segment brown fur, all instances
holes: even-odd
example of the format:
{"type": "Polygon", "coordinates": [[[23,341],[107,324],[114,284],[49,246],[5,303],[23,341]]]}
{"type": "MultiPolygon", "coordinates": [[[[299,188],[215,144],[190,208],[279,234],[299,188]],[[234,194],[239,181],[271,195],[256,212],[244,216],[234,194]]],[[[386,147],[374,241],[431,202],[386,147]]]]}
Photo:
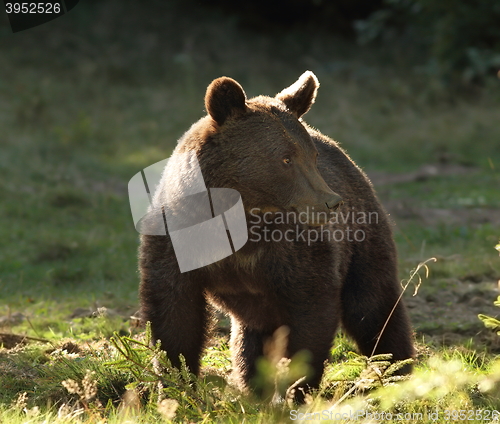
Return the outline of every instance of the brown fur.
{"type": "MultiPolygon", "coordinates": [[[[397,276],[397,257],[389,223],[366,176],[334,141],[299,120],[314,102],[318,85],[316,77],[308,71],[296,83],[273,98],[261,96],[248,100],[237,82],[228,78],[216,79],[208,88],[205,101],[209,114],[196,123],[181,139],[168,165],[175,168],[179,153],[191,150],[196,152],[207,187],[223,187],[237,189],[242,197],[249,225],[253,232],[245,246],[234,254],[214,264],[180,274],[169,236],[142,236],[140,251],[141,295],[143,317],[151,322],[154,338],[160,340],[173,364],[179,367],[179,354],[183,355],[191,371],[197,375],[210,319],[209,304],[228,313],[232,319],[231,345],[234,373],[243,388],[252,386],[256,360],[263,355],[264,344],[280,326],[288,326],[289,332],[286,354],[289,358],[301,350],[309,350],[313,372],[303,384],[304,388],[313,388],[319,385],[336,330],[340,324],[356,342],[362,355],[371,355],[380,332],[401,291],[397,276]],[[298,225],[303,230],[358,230],[364,231],[365,241],[319,241],[309,244],[302,240],[273,242],[257,241],[255,235],[275,230],[296,230],[295,224],[254,224],[265,210],[275,217],[278,212],[306,212],[308,223],[298,225]],[[343,203],[338,212],[375,212],[378,219],[370,225],[354,222],[329,224],[322,227],[312,225],[309,212],[313,206],[319,211],[330,212],[342,197],[343,203]],[[251,211],[260,207],[260,215],[251,211]]],[[[392,353],[395,360],[410,358],[414,355],[409,322],[404,306],[401,302],[396,308],[374,353],[392,353]]],[[[157,198],[161,203],[162,187],[170,182],[162,180],[157,198]]],[[[296,399],[301,400],[300,390],[296,399]]]]}

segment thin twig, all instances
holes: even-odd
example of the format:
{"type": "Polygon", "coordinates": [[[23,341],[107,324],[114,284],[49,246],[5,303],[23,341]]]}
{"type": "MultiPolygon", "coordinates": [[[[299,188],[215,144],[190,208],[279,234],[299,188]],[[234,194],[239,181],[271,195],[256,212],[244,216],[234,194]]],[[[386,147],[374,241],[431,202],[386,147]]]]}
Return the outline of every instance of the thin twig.
{"type": "MultiPolygon", "coordinates": [[[[431,261],[436,262],[437,260],[436,258],[432,257],[423,262],[419,263],[417,267],[410,273],[410,277],[407,281],[402,290],[389,315],[384,324],[377,339],[371,354],[370,356],[374,355],[377,348],[382,335],[385,330],[387,326],[389,321],[402,298],[404,293],[412,280],[418,273],[421,268],[426,268],[426,279],[429,274],[429,270],[426,264],[431,261]]],[[[420,285],[422,281],[419,275],[419,283],[416,287],[414,294],[415,296],[420,285]]]]}

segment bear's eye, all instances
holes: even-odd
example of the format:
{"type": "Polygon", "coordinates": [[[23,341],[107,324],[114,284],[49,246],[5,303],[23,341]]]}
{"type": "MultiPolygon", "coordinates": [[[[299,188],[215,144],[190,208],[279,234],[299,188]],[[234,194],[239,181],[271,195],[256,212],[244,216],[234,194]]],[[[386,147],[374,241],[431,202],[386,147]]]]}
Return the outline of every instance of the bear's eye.
{"type": "Polygon", "coordinates": [[[291,164],[291,159],[289,158],[285,158],[284,157],[283,162],[288,165],[289,164],[291,164]]]}

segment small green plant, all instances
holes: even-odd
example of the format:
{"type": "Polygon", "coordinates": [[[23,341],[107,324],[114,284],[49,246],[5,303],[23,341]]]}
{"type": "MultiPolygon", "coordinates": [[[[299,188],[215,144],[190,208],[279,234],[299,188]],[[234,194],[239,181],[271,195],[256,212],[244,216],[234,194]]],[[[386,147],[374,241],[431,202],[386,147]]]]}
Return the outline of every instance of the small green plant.
{"type": "Polygon", "coordinates": [[[143,341],[132,337],[115,334],[110,340],[119,355],[118,359],[111,361],[109,365],[129,373],[133,376],[133,382],[127,385],[127,390],[133,390],[141,396],[146,396],[149,403],[159,402],[165,398],[165,393],[170,393],[175,388],[180,389],[186,394],[195,395],[196,389],[194,384],[195,376],[189,372],[182,357],[181,359],[182,365],[180,369],[172,366],[164,351],[162,350],[159,341],[155,346],[151,342],[152,338],[150,325],[148,321],[143,341]]]}
{"type": "MultiPolygon", "coordinates": [[[[482,314],[478,314],[478,318],[482,321],[485,326],[493,331],[497,332],[498,335],[500,335],[500,320],[490,316],[482,314]]],[[[494,303],[495,306],[500,307],[500,297],[499,295],[497,299],[494,303]]]]}
{"type": "MultiPolygon", "coordinates": [[[[490,329],[500,335],[500,320],[490,316],[482,314],[479,314],[478,317],[488,329],[490,329]]],[[[494,303],[495,306],[500,307],[500,296],[498,296],[496,301],[494,303]]],[[[500,252],[500,241],[495,247],[496,250],[500,252]]]]}
{"type": "Polygon", "coordinates": [[[342,378],[333,382],[327,390],[334,389],[336,393],[335,399],[341,394],[332,408],[336,408],[353,394],[359,394],[392,384],[399,381],[408,380],[408,376],[397,375],[398,371],[407,365],[413,363],[413,359],[391,362],[392,358],[392,354],[380,354],[369,357],[363,356],[357,357],[353,360],[343,364],[341,371],[348,370],[352,367],[357,368],[362,371],[356,377],[349,379],[342,378]],[[335,390],[338,388],[342,389],[339,391],[335,390]]]}
{"type": "Polygon", "coordinates": [[[217,376],[205,375],[198,379],[189,371],[181,355],[181,368],[173,367],[168,359],[159,342],[153,345],[150,325],[147,323],[145,335],[141,340],[116,334],[110,341],[117,350],[118,356],[116,360],[109,362],[109,366],[115,368],[132,375],[132,382],[126,386],[126,391],[122,402],[125,408],[138,409],[142,406],[168,420],[176,419],[185,422],[197,421],[201,419],[209,419],[216,420],[219,414],[226,416],[252,410],[239,392],[229,387],[224,379],[217,376]]]}

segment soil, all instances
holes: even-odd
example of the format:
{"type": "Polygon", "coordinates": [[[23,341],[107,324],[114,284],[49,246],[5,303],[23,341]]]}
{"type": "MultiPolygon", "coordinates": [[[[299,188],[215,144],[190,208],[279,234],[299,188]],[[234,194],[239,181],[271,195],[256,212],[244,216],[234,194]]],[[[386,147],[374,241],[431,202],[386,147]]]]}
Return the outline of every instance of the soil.
{"type": "MultiPolygon", "coordinates": [[[[478,313],[496,317],[500,316],[500,309],[492,304],[500,294],[500,275],[492,270],[482,275],[471,274],[460,278],[432,278],[432,264],[430,278],[414,297],[410,286],[405,294],[405,299],[418,340],[437,345],[452,345],[465,343],[474,349],[485,349],[494,353],[500,353],[500,336],[485,327],[478,317],[478,313]],[[422,288],[430,284],[430,289],[422,288]]],[[[442,224],[455,225],[465,225],[469,228],[488,223],[500,228],[500,209],[488,207],[455,209],[431,208],[420,207],[408,201],[392,200],[387,194],[382,194],[381,199],[386,209],[397,225],[410,221],[420,223],[426,227],[442,224]]],[[[384,193],[387,185],[417,181],[432,183],[432,179],[439,176],[461,176],[477,172],[474,168],[458,165],[438,164],[425,166],[415,172],[403,174],[390,174],[378,172],[369,173],[370,178],[378,191],[384,193]]],[[[461,256],[457,254],[447,257],[439,257],[438,261],[461,261],[461,256]]]]}

